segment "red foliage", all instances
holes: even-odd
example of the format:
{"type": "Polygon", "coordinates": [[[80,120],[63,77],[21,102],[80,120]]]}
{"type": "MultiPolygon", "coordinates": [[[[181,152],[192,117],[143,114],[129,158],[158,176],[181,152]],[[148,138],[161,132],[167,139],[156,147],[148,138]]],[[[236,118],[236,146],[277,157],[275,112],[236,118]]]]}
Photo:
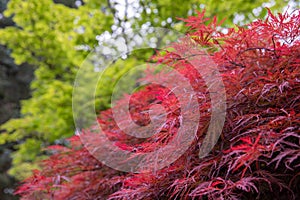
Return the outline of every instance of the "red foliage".
{"type": "MultiPolygon", "coordinates": [[[[174,68],[188,78],[193,88],[197,92],[201,115],[198,134],[192,146],[173,164],[158,171],[137,174],[121,172],[106,167],[90,155],[86,149],[81,147],[79,138],[75,136],[70,139],[70,147],[66,148],[56,147],[51,149],[59,152],[43,162],[43,170],[35,172],[34,176],[26,180],[16,193],[22,196],[22,199],[126,199],[277,199],[299,199],[300,163],[300,27],[300,12],[296,11],[290,15],[286,13],[275,16],[270,12],[267,20],[258,20],[250,24],[245,28],[240,27],[229,29],[227,34],[217,31],[218,24],[216,18],[212,20],[204,19],[204,12],[199,12],[198,16],[184,20],[190,28],[188,35],[195,42],[207,48],[211,58],[217,64],[225,85],[227,98],[227,113],[225,125],[220,139],[209,155],[204,158],[199,159],[198,154],[201,143],[210,119],[210,101],[204,81],[191,64],[184,58],[179,56],[178,52],[185,52],[189,46],[182,43],[173,44],[173,51],[158,55],[154,58],[157,62],[166,64],[174,68]]],[[[143,111],[147,110],[152,103],[162,104],[166,108],[168,115],[167,120],[160,132],[145,140],[136,139],[123,133],[114,122],[111,110],[103,111],[99,117],[99,121],[105,132],[120,148],[142,153],[151,151],[160,145],[164,145],[175,135],[180,123],[180,107],[176,98],[168,89],[155,85],[150,85],[135,94],[131,99],[130,109],[133,119],[137,124],[146,125],[150,119],[143,111]]]]}

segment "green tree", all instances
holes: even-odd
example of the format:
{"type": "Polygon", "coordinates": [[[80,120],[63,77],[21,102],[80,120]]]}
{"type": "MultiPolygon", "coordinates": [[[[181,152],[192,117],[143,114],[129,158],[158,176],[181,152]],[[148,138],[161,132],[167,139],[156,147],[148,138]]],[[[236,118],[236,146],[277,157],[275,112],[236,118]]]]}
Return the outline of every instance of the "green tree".
{"type": "Polygon", "coordinates": [[[21,119],[13,119],[6,123],[2,128],[6,129],[6,133],[1,135],[2,143],[6,140],[13,141],[21,141],[16,148],[19,150],[14,153],[14,166],[11,170],[12,174],[18,177],[27,176],[31,169],[36,167],[31,162],[39,156],[42,147],[55,142],[56,139],[69,136],[73,134],[74,130],[71,105],[72,87],[76,71],[89,52],[97,43],[95,36],[107,29],[112,23],[111,17],[107,16],[91,1],[86,1],[85,6],[82,6],[77,9],[72,9],[60,4],[56,4],[49,0],[32,0],[28,1],[18,0],[11,0],[5,13],[6,16],[14,15],[13,19],[19,27],[9,27],[0,31],[1,38],[1,42],[13,50],[12,54],[17,64],[27,62],[36,66],[35,77],[31,84],[32,94],[32,98],[22,102],[21,119]]]}

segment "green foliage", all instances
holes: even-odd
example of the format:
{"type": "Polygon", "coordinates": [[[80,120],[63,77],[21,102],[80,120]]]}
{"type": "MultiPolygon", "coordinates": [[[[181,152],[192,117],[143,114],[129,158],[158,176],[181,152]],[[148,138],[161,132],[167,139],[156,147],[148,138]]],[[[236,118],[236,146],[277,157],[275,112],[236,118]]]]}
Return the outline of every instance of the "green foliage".
{"type": "Polygon", "coordinates": [[[41,150],[40,148],[42,144],[42,141],[34,138],[29,138],[23,143],[19,145],[18,146],[18,151],[14,152],[13,155],[13,163],[14,167],[10,169],[10,173],[14,175],[19,178],[24,177],[31,175],[32,171],[32,169],[38,169],[39,167],[37,163],[32,163],[33,160],[38,161],[39,161],[46,158],[45,156],[41,155],[40,155],[41,150]]]}
{"type": "Polygon", "coordinates": [[[21,144],[15,148],[19,150],[13,155],[14,161],[14,166],[10,172],[20,178],[27,175],[26,171],[37,167],[30,162],[36,160],[41,149],[42,145],[52,144],[58,139],[72,135],[74,132],[74,128],[72,114],[72,93],[73,83],[77,69],[90,51],[85,49],[93,49],[97,42],[95,36],[100,34],[110,26],[112,22],[111,17],[105,15],[93,4],[88,2],[83,6],[77,9],[68,8],[60,4],[56,4],[49,0],[32,0],[28,1],[18,0],[11,0],[5,13],[6,16],[14,15],[13,19],[18,26],[0,30],[1,42],[13,50],[12,54],[17,64],[26,62],[36,66],[35,77],[31,85],[32,93],[32,98],[22,102],[21,119],[13,119],[4,124],[2,128],[6,129],[6,133],[2,134],[0,143],[12,141],[17,141],[21,144]]]}

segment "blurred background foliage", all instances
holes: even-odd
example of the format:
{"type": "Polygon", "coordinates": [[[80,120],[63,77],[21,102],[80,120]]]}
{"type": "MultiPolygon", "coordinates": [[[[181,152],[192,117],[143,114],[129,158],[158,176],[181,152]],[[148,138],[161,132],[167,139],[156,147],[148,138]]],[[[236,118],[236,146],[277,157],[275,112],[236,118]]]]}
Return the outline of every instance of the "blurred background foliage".
{"type": "MultiPolygon", "coordinates": [[[[0,37],[0,43],[5,50],[10,52],[15,67],[20,68],[25,64],[33,67],[34,75],[30,84],[30,92],[21,103],[20,113],[1,125],[0,146],[0,156],[12,154],[12,166],[1,169],[4,174],[9,169],[9,174],[19,180],[28,177],[33,169],[38,168],[38,162],[46,157],[47,153],[41,150],[52,144],[60,144],[65,142],[64,138],[74,135],[75,130],[72,113],[72,97],[73,83],[78,69],[88,54],[98,48],[101,52],[102,43],[108,38],[117,40],[126,31],[140,28],[146,32],[141,37],[152,31],[151,27],[160,27],[171,28],[181,32],[186,31],[183,23],[178,20],[193,14],[198,10],[206,9],[208,17],[217,15],[219,19],[227,18],[227,24],[222,24],[225,28],[234,24],[242,25],[256,18],[263,18],[266,14],[264,7],[269,7],[274,11],[282,12],[289,2],[292,7],[299,7],[299,2],[293,1],[272,0],[268,2],[261,0],[238,0],[234,1],[196,0],[110,0],[3,0],[1,4],[3,12],[0,16],[0,37]]],[[[144,63],[155,51],[150,50],[146,52],[137,53],[133,56],[123,58],[126,62],[120,61],[114,62],[110,68],[104,73],[105,81],[97,87],[96,110],[104,110],[110,107],[110,98],[114,84],[121,76],[134,66],[144,63]]],[[[124,38],[127,45],[133,45],[134,35],[130,38],[124,38]]],[[[129,84],[134,84],[132,80],[129,84]]],[[[1,181],[5,179],[0,177],[1,181]]]]}

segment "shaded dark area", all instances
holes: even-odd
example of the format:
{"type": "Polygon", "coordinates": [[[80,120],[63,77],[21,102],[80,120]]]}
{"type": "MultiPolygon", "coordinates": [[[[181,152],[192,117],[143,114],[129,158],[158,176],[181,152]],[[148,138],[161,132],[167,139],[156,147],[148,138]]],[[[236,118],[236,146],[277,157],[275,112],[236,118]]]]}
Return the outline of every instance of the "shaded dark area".
{"type": "Polygon", "coordinates": [[[18,199],[11,194],[14,192],[14,189],[13,189],[16,185],[16,180],[12,177],[10,176],[6,173],[9,168],[10,168],[11,164],[11,160],[10,156],[11,150],[6,146],[0,146],[0,199],[7,200],[18,199]]]}
{"type": "Polygon", "coordinates": [[[11,18],[7,18],[2,15],[3,12],[6,8],[6,6],[9,0],[1,0],[0,3],[0,28],[4,28],[8,26],[13,26],[14,24],[14,23],[11,18]]]}
{"type": "Polygon", "coordinates": [[[9,51],[5,46],[0,46],[0,103],[1,107],[0,114],[0,123],[3,123],[9,119],[14,118],[19,116],[20,105],[19,100],[29,98],[29,84],[33,77],[33,71],[32,67],[27,64],[23,64],[19,66],[15,65],[13,59],[9,55],[9,51]]]}
{"type": "MultiPolygon", "coordinates": [[[[17,118],[20,114],[20,100],[25,99],[30,97],[30,93],[29,84],[33,77],[33,68],[27,64],[23,64],[19,66],[15,65],[13,59],[9,55],[9,51],[5,46],[0,46],[0,111],[0,124],[4,123],[11,118],[17,118]]],[[[7,174],[7,170],[11,167],[11,161],[10,154],[13,150],[13,144],[0,145],[0,199],[6,199],[4,200],[15,199],[11,194],[13,192],[12,188],[15,184],[15,180],[7,174]]]]}
{"type": "MultiPolygon", "coordinates": [[[[1,124],[12,118],[18,117],[20,113],[20,100],[25,99],[30,97],[30,92],[29,85],[33,77],[33,69],[29,64],[24,64],[17,66],[14,61],[10,56],[10,51],[4,46],[0,45],[0,124],[1,124]]],[[[6,200],[17,199],[12,194],[14,190],[13,189],[16,185],[16,181],[13,177],[9,176],[7,172],[11,165],[11,159],[10,154],[13,150],[13,144],[8,144],[4,145],[0,145],[0,200],[6,200]]],[[[6,7],[8,0],[0,0],[0,28],[4,28],[8,26],[14,26],[14,23],[11,18],[5,18],[2,14],[6,7]]]]}
{"type": "Polygon", "coordinates": [[[62,4],[71,8],[75,8],[78,7],[78,6],[83,4],[83,1],[81,0],[52,0],[56,3],[62,4]]]}

